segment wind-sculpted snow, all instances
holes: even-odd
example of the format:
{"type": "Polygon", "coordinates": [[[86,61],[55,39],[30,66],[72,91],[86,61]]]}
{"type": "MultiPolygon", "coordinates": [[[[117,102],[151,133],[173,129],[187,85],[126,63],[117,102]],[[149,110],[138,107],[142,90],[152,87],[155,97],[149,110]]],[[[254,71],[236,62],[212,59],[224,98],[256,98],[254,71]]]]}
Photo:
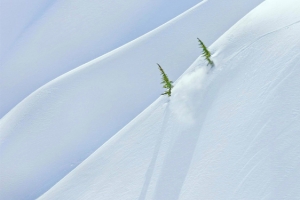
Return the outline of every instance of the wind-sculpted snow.
{"type": "MultiPolygon", "coordinates": [[[[97,16],[102,14],[92,4],[99,1],[61,1],[56,1],[33,27],[29,27],[26,37],[22,41],[8,62],[12,64],[0,69],[6,71],[0,74],[0,86],[6,91],[0,94],[2,106],[19,102],[26,94],[31,93],[28,97],[23,100],[0,120],[0,178],[1,182],[0,199],[34,199],[46,191],[78,165],[157,98],[161,94],[160,77],[155,63],[160,63],[173,81],[200,55],[196,37],[200,37],[208,45],[214,41],[231,26],[261,1],[217,0],[205,1],[198,4],[186,12],[160,27],[129,43],[81,66],[53,80],[41,87],[42,84],[62,73],[53,69],[66,70],[82,59],[96,54],[101,47],[98,42],[103,40],[102,34],[98,34],[102,30],[107,30],[103,34],[110,38],[132,29],[131,15],[135,21],[140,20],[134,13],[143,12],[147,5],[158,1],[127,1],[121,12],[109,17],[124,22],[125,30],[116,20],[118,26],[111,22],[101,18],[104,24],[94,27],[94,23],[98,22],[97,16]],[[132,5],[133,14],[127,6],[132,5]],[[237,8],[235,12],[231,12],[233,7],[237,8]],[[104,27],[114,26],[109,30],[104,27]],[[38,86],[40,88],[32,93],[38,86]],[[63,16],[58,18],[54,16],[63,16]],[[123,15],[127,16],[126,20],[123,15]]],[[[105,13],[117,9],[107,4],[105,13]]],[[[106,42],[116,41],[112,39],[106,42]]],[[[118,3],[124,4],[123,0],[118,3]]]]}
{"type": "Polygon", "coordinates": [[[212,59],[217,66],[207,74],[203,59],[199,58],[176,82],[171,98],[161,97],[95,152],[74,170],[38,199],[82,199],[163,200],[220,199],[270,199],[300,199],[300,100],[300,78],[300,37],[300,2],[295,0],[273,0],[265,1],[246,16],[214,43],[210,48],[213,53],[212,59]],[[187,119],[180,115],[187,115],[187,119]]]}
{"type": "Polygon", "coordinates": [[[0,50],[0,95],[1,99],[0,108],[0,118],[26,97],[40,87],[55,78],[85,63],[129,42],[159,26],[200,2],[197,0],[174,1],[168,0],[153,1],[149,0],[127,0],[126,2],[115,0],[66,0],[62,1],[50,0],[1,0],[0,13],[0,33],[1,37],[0,50]]]}
{"type": "MultiPolygon", "coordinates": [[[[0,29],[1,40],[0,55],[0,95],[1,99],[0,108],[0,119],[16,105],[33,92],[48,82],[73,69],[129,42],[159,26],[200,2],[199,0],[179,0],[175,1],[169,0],[152,1],[148,0],[132,0],[124,2],[115,0],[91,0],[87,1],[75,0],[56,1],[52,0],[31,0],[30,2],[22,0],[1,0],[0,12],[1,16],[0,29]]],[[[254,0],[246,2],[241,2],[237,0],[223,1],[214,0],[209,2],[211,9],[205,9],[214,15],[208,22],[214,24],[210,34],[203,34],[205,28],[202,24],[202,19],[198,19],[199,26],[197,30],[201,33],[193,34],[190,40],[184,33],[181,38],[187,38],[182,42],[176,37],[177,45],[188,44],[188,49],[193,49],[193,42],[195,38],[201,36],[210,44],[214,41],[240,18],[263,0],[254,0]],[[230,6],[239,8],[233,13],[228,14],[230,6]],[[220,8],[222,12],[213,14],[220,8]],[[223,7],[228,3],[229,7],[223,7]]],[[[185,51],[181,50],[182,58],[187,62],[183,65],[189,65],[196,57],[196,51],[185,51]]],[[[186,30],[177,30],[177,32],[183,32],[186,30]]]]}

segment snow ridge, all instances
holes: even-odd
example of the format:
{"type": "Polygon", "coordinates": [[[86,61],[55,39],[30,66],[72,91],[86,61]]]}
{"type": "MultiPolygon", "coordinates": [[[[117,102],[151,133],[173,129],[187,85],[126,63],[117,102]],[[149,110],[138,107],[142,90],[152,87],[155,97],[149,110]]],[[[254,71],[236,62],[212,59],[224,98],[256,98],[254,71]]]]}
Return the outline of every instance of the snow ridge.
{"type": "MultiPolygon", "coordinates": [[[[72,18],[54,18],[55,14],[78,13],[84,16],[78,15],[80,24],[89,25],[83,22],[88,19],[92,19],[88,8],[92,8],[98,15],[97,7],[93,7],[93,2],[71,1],[75,4],[69,5],[70,1],[56,2],[35,28],[40,31],[28,33],[28,37],[11,61],[13,66],[19,68],[10,67],[0,68],[6,73],[0,73],[5,78],[0,78],[0,88],[1,96],[5,96],[5,102],[1,100],[1,106],[8,104],[20,103],[15,107],[0,120],[0,178],[6,185],[1,185],[0,199],[18,199],[23,198],[32,199],[36,198],[45,192],[82,162],[97,149],[103,145],[123,127],[155,100],[161,92],[159,73],[155,64],[160,62],[172,80],[176,80],[199,55],[199,50],[196,38],[201,38],[208,45],[213,42],[250,10],[258,4],[261,0],[243,2],[236,0],[210,0],[197,6],[156,30],[112,52],[79,67],[55,79],[41,87],[40,83],[54,78],[48,76],[50,72],[60,75],[62,71],[54,71],[45,70],[56,66],[60,70],[66,70],[70,66],[75,66],[78,60],[86,59],[89,53],[97,53],[96,49],[101,47],[92,38],[99,39],[99,34],[87,28],[83,30],[85,34],[73,35],[66,34],[79,24],[72,18]],[[67,32],[59,31],[52,37],[53,26],[62,26],[69,21],[70,26],[67,32]],[[49,36],[54,39],[67,37],[73,41],[72,46],[64,45],[68,40],[57,42],[45,39],[49,36]],[[76,37],[88,37],[88,45],[82,40],[76,37]],[[47,44],[54,48],[39,48],[41,44],[47,44]],[[237,12],[230,12],[232,7],[238,7],[237,12]],[[15,92],[14,87],[18,88],[20,92],[15,92]],[[23,100],[24,95],[32,93],[23,100]],[[65,48],[58,48],[59,43],[65,48]],[[9,70],[21,72],[16,74],[9,70]],[[68,51],[71,47],[75,52],[68,51]]],[[[135,10],[139,10],[133,2],[138,2],[139,6],[154,2],[132,0],[135,10]]],[[[163,140],[163,145],[170,139],[171,135],[167,133],[163,140]]],[[[159,156],[156,165],[162,162],[163,157],[159,156]]],[[[139,188],[129,187],[134,190],[141,194],[139,188]]],[[[142,166],[150,166],[147,159],[142,166]]],[[[166,148],[160,148],[160,152],[166,152],[166,148]]],[[[111,1],[105,1],[109,7],[111,1]]],[[[117,31],[110,36],[121,33],[117,31]]],[[[114,25],[107,21],[108,26],[114,25]]],[[[142,132],[148,132],[143,127],[142,132]]],[[[107,186],[106,191],[112,190],[107,186]]],[[[150,186],[155,179],[151,179],[150,186]]],[[[102,28],[91,26],[100,30],[102,28]]],[[[148,147],[149,152],[153,147],[148,147]]],[[[154,173],[158,172],[155,168],[154,173]]]]}
{"type": "Polygon", "coordinates": [[[300,94],[299,86],[300,62],[300,22],[300,2],[293,0],[286,1],[275,0],[264,2],[248,14],[221,37],[210,47],[216,66],[213,71],[208,72],[203,59],[199,58],[176,82],[171,98],[161,97],[124,128],[115,135],[70,173],[38,199],[115,199],[130,200],[134,199],[159,200],[224,199],[299,199],[300,195],[300,146],[300,104],[299,100],[300,94]]]}

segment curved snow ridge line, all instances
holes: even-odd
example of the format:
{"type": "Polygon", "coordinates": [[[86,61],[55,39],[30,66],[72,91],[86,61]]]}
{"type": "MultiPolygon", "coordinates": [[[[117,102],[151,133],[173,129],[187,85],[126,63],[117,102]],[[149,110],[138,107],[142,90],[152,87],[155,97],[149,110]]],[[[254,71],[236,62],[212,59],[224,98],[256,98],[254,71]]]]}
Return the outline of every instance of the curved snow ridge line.
{"type": "Polygon", "coordinates": [[[288,25],[282,27],[277,29],[264,34],[260,36],[255,39],[251,43],[244,47],[235,54],[228,58],[229,59],[225,61],[228,62],[233,59],[248,48],[250,47],[257,42],[263,38],[274,33],[281,31],[284,29],[289,28],[294,25],[298,25],[296,24],[300,23],[300,19],[299,21],[297,21],[288,25]]]}
{"type": "MultiPolygon", "coordinates": [[[[265,135],[269,130],[268,128],[278,124],[281,126],[272,116],[277,114],[281,114],[281,112],[276,112],[277,107],[284,101],[270,102],[264,102],[262,106],[268,106],[270,103],[273,108],[268,107],[268,109],[273,111],[269,117],[266,113],[259,115],[261,112],[260,98],[256,98],[256,104],[250,106],[248,102],[244,102],[244,109],[227,118],[221,117],[220,109],[228,107],[233,100],[233,107],[242,100],[241,97],[245,94],[236,89],[237,85],[242,85],[243,89],[250,89],[259,97],[259,91],[264,90],[259,86],[254,86],[253,82],[262,81],[243,76],[245,74],[257,69],[254,65],[249,64],[243,67],[243,73],[237,74],[240,76],[228,76],[235,81],[231,85],[227,82],[222,82],[227,79],[218,79],[215,84],[219,87],[224,84],[223,93],[219,93],[213,90],[209,97],[205,100],[213,105],[206,115],[199,122],[205,123],[199,132],[195,132],[204,136],[197,144],[197,149],[192,156],[194,162],[189,166],[188,173],[185,177],[184,184],[180,189],[185,192],[184,187],[192,190],[191,195],[202,193],[196,198],[192,198],[188,196],[185,198],[176,198],[179,199],[220,199],[224,198],[224,194],[229,197],[238,198],[237,194],[241,191],[245,194],[251,195],[249,199],[258,199],[257,195],[265,196],[263,191],[257,190],[256,187],[261,187],[261,184],[269,183],[270,177],[278,181],[281,177],[273,174],[269,176],[263,173],[273,169],[275,173],[274,166],[266,166],[265,170],[260,168],[269,163],[262,157],[270,157],[268,153],[274,153],[274,156],[278,156],[279,163],[280,158],[270,146],[270,152],[263,152],[262,155],[256,150],[266,145],[261,145],[250,152],[246,159],[246,165],[242,165],[241,167],[231,168],[234,158],[239,157],[242,151],[246,147],[254,143],[250,140],[243,140],[243,136],[253,136],[261,141],[261,135],[265,135]],[[245,128],[257,123],[257,130],[263,132],[258,135],[252,130],[246,130],[241,134],[242,130],[236,127],[245,121],[249,124],[245,128]],[[203,156],[208,152],[214,152],[209,158],[207,162],[203,162],[203,156]],[[235,170],[244,170],[245,175],[237,174],[235,170]],[[259,156],[258,161],[252,164],[253,159],[258,158],[255,156],[259,156]],[[214,196],[219,198],[205,198],[206,195],[214,196]],[[199,178],[193,181],[194,176],[199,174],[199,178]],[[228,137],[228,133],[233,134],[232,138],[228,137]],[[248,181],[250,178],[254,179],[254,182],[248,181]],[[220,100],[214,104],[210,102],[214,101],[220,100]],[[224,141],[217,140],[221,137],[224,141]],[[253,173],[258,171],[258,175],[253,173]],[[217,151],[215,146],[217,142],[217,151]],[[256,111],[253,115],[252,111],[256,111]],[[251,166],[247,165],[251,162],[251,166]],[[233,90],[235,93],[231,93],[233,90]]],[[[69,197],[81,198],[77,194],[88,193],[98,198],[100,193],[106,199],[119,199],[117,198],[112,198],[116,191],[128,196],[132,193],[140,193],[140,183],[144,181],[131,181],[136,174],[136,171],[141,170],[147,171],[147,168],[141,169],[133,168],[129,175],[123,167],[134,161],[133,165],[138,166],[144,160],[148,159],[147,155],[140,155],[139,152],[133,151],[126,155],[129,157],[122,157],[118,160],[110,153],[118,149],[119,152],[128,151],[128,147],[134,150],[138,143],[144,139],[143,135],[138,130],[136,134],[140,136],[140,140],[130,146],[124,145],[123,148],[118,145],[120,144],[111,142],[107,147],[108,152],[98,152],[98,160],[105,156],[108,157],[109,165],[108,169],[97,173],[96,169],[108,163],[106,162],[94,164],[98,162],[91,158],[85,164],[90,167],[82,167],[78,168],[71,174],[51,189],[45,194],[44,198],[49,198],[58,195],[69,195],[69,197]],[[78,177],[87,177],[89,172],[90,180],[83,182],[78,181],[78,177]],[[73,186],[77,184],[81,185],[81,191],[77,193],[73,186]],[[107,173],[109,178],[107,183],[101,176],[107,173]],[[126,184],[125,192],[118,190],[125,184],[126,184]],[[96,173],[91,173],[88,169],[94,169],[96,173]],[[113,179],[108,175],[114,175],[113,179]],[[128,189],[131,185],[133,190],[128,189]],[[104,195],[110,192],[107,196],[104,195]]],[[[167,177],[171,179],[163,180],[165,174],[176,174],[176,170],[180,169],[181,160],[176,163],[168,163],[169,160],[165,159],[167,168],[171,173],[160,174],[160,178],[164,183],[160,190],[171,189],[166,184],[172,185],[176,180],[169,176],[167,177]]],[[[235,64],[237,66],[241,65],[245,61],[251,62],[260,51],[253,55],[251,50],[247,49],[248,57],[235,64]]],[[[124,142],[124,139],[131,141],[132,139],[131,135],[133,130],[127,132],[122,134],[127,136],[127,138],[118,138],[120,143],[124,142]]],[[[149,126],[149,129],[156,125],[160,127],[154,130],[161,130],[161,118],[158,118],[159,125],[154,121],[146,122],[154,126],[149,126]]],[[[263,59],[255,62],[267,65],[267,69],[271,69],[269,60],[263,59]]],[[[264,49],[265,45],[269,45],[269,43],[263,40],[260,46],[262,50],[267,50],[269,46],[264,49]]],[[[144,146],[141,145],[139,150],[142,151],[154,143],[144,146]]],[[[284,146],[279,145],[277,152],[281,153],[284,146]]],[[[182,149],[171,149],[173,154],[182,149]]],[[[220,75],[231,75],[228,69],[226,73],[220,75]]],[[[263,76],[268,75],[269,71],[265,70],[263,76]]],[[[179,147],[191,145],[187,142],[179,147]]],[[[290,67],[289,63],[284,62],[286,67],[290,67]]],[[[279,164],[284,164],[286,157],[279,164]]],[[[272,130],[276,133],[278,126],[272,130]]],[[[145,178],[141,172],[140,179],[145,178]]],[[[203,106],[210,108],[209,103],[203,106]]],[[[255,95],[247,97],[250,99],[255,97],[255,95]]],[[[200,111],[199,107],[194,107],[194,109],[200,111]]],[[[154,131],[151,133],[156,134],[161,132],[154,131]]],[[[142,126],[138,123],[132,126],[142,126]]],[[[290,154],[288,158],[295,159],[290,154]]],[[[168,134],[173,134],[170,129],[168,134]]],[[[177,155],[170,160],[175,160],[177,155]]],[[[167,192],[164,196],[168,199],[167,192]]],[[[275,41],[279,37],[273,37],[275,41]]],[[[284,61],[290,58],[282,58],[284,61]]],[[[271,135],[268,139],[274,139],[271,135]]],[[[277,188],[271,185],[271,189],[277,188]]],[[[283,91],[288,88],[287,84],[283,91]]],[[[93,159],[97,158],[95,153],[93,159]]],[[[291,103],[291,108],[295,105],[291,103]]],[[[283,156],[287,152],[282,152],[283,156]]],[[[156,188],[161,185],[156,184],[156,188]]],[[[274,56],[268,59],[272,59],[276,56],[274,56]]],[[[196,97],[194,101],[199,100],[196,97]]],[[[258,22],[255,20],[254,25],[258,22]]],[[[282,112],[286,112],[284,108],[282,112]]],[[[287,142],[292,141],[287,139],[287,142]]],[[[280,172],[284,175],[285,172],[280,172]]],[[[292,89],[290,92],[294,92],[292,89]]]]}
{"type": "MultiPolygon", "coordinates": [[[[21,195],[26,193],[30,196],[39,194],[55,184],[76,166],[103,145],[107,148],[107,144],[113,143],[105,143],[148,105],[154,101],[161,92],[160,79],[155,63],[158,62],[164,66],[170,66],[167,74],[174,73],[171,77],[182,74],[179,69],[184,69],[199,56],[199,50],[196,40],[198,33],[209,40],[214,41],[216,36],[212,37],[210,33],[215,32],[222,33],[226,27],[224,23],[212,27],[207,18],[211,14],[215,13],[215,17],[210,19],[215,22],[224,17],[221,13],[226,13],[232,8],[214,5],[207,3],[202,9],[197,9],[190,15],[185,15],[184,19],[171,24],[168,28],[141,42],[133,48],[126,48],[126,51],[116,51],[116,57],[108,56],[99,63],[94,61],[85,67],[71,72],[72,76],[68,75],[50,83],[32,95],[24,101],[5,117],[5,122],[1,120],[1,133],[8,135],[7,140],[8,145],[3,158],[5,166],[10,166],[10,163],[23,162],[22,166],[14,166],[18,169],[13,170],[8,167],[5,173],[7,181],[6,195],[21,195]],[[24,185],[25,181],[29,190],[15,185],[24,185]],[[28,176],[24,178],[18,174],[25,174],[28,176]],[[187,38],[195,38],[196,39],[190,42],[187,38]],[[179,57],[183,52],[185,56],[179,57]],[[38,178],[33,175],[40,174],[38,178]],[[60,155],[59,158],[52,155],[60,155]],[[40,161],[40,157],[45,158],[40,161]],[[45,186],[41,183],[49,184],[45,186]]],[[[245,12],[241,12],[237,14],[227,15],[231,18],[224,21],[230,23],[245,12]]],[[[237,5],[237,0],[217,1],[226,4],[237,5]]],[[[242,2],[243,10],[248,12],[250,8],[242,2]]],[[[140,132],[140,135],[147,131],[144,127],[140,132]]],[[[152,124],[146,124],[147,128],[152,124]]],[[[196,140],[191,142],[195,144],[196,140]]]]}
{"type": "Polygon", "coordinates": [[[173,6],[169,8],[170,0],[163,0],[159,2],[154,2],[150,0],[141,1],[135,0],[131,0],[125,3],[116,1],[112,2],[108,0],[84,2],[67,0],[63,2],[57,2],[29,29],[19,41],[8,56],[4,65],[2,76],[0,83],[0,96],[5,96],[0,107],[0,114],[1,118],[26,97],[43,85],[65,73],[94,59],[142,35],[168,21],[189,9],[198,3],[200,0],[189,0],[173,6]],[[17,71],[24,71],[24,73],[14,73],[17,71]],[[21,92],[8,92],[17,90],[21,92]],[[109,12],[111,10],[116,12],[109,12]]]}
{"type": "MultiPolygon", "coordinates": [[[[153,182],[147,190],[147,196],[153,194],[163,198],[153,198],[157,199],[245,199],[260,199],[271,191],[276,198],[277,188],[285,192],[277,193],[283,197],[289,191],[295,192],[298,188],[290,190],[289,186],[294,183],[299,184],[299,179],[292,182],[288,176],[299,174],[298,161],[294,157],[299,158],[299,132],[285,131],[286,135],[281,142],[274,142],[290,120],[290,109],[299,108],[299,92],[298,87],[289,87],[299,85],[299,68],[294,67],[291,61],[286,67],[294,72],[294,77],[290,77],[290,82],[286,81],[285,87],[277,90],[277,95],[273,94],[273,98],[265,97],[263,104],[259,94],[266,90],[260,86],[269,80],[276,85],[279,80],[273,78],[278,72],[279,65],[290,59],[296,59],[293,54],[281,57],[274,71],[271,61],[278,56],[274,54],[269,57],[256,57],[269,48],[274,47],[279,53],[284,47],[289,54],[293,50],[290,44],[295,41],[283,38],[283,44],[270,45],[268,38],[264,38],[260,44],[254,43],[260,51],[252,51],[248,48],[245,52],[246,56],[241,59],[230,60],[228,65],[241,66],[239,73],[234,73],[230,70],[226,69],[215,78],[213,87],[208,88],[204,99],[199,106],[192,107],[203,115],[197,121],[202,125],[195,124],[194,130],[187,133],[186,127],[180,125],[180,130],[166,130],[171,136],[183,134],[183,137],[178,137],[179,144],[172,146],[164,158],[162,169],[152,177],[153,182]],[[234,166],[236,158],[240,158],[246,149],[253,144],[254,140],[249,140],[251,137],[261,142],[255,149],[249,149],[245,162],[234,166]],[[281,184],[287,184],[286,189],[267,184],[272,180],[281,184]],[[293,99],[281,99],[280,95],[292,96],[295,92],[297,96],[293,99]],[[177,179],[182,170],[182,164],[187,170],[180,177],[179,185],[177,179]],[[176,153],[180,153],[182,158],[191,157],[186,162],[182,162],[176,153]],[[171,191],[181,193],[175,198],[169,197],[171,191]],[[191,141],[185,139],[192,134],[198,136],[191,141]],[[195,150],[186,151],[191,144],[195,145],[195,150]],[[290,174],[286,169],[291,169],[294,173],[290,174]],[[270,186],[266,189],[261,187],[265,185],[270,186]],[[242,108],[236,109],[237,104],[242,108]],[[258,67],[264,64],[264,68],[258,67]],[[239,169],[242,173],[236,173],[239,169]],[[255,129],[251,128],[255,125],[255,129]]],[[[122,130],[121,136],[106,144],[106,152],[99,151],[95,154],[66,177],[44,194],[41,198],[50,199],[55,197],[81,199],[85,197],[108,199],[137,199],[141,193],[141,189],[145,191],[143,187],[144,180],[151,158],[157,134],[160,134],[163,110],[155,117],[146,121],[142,119],[131,125],[132,129],[122,130]],[[133,135],[137,135],[138,139],[133,141],[133,135]],[[143,153],[150,148],[151,152],[143,153]],[[145,132],[151,130],[150,134],[145,132]]],[[[247,20],[243,22],[255,30],[261,19],[257,19],[251,24],[247,20]]],[[[285,34],[281,32],[270,39],[272,44],[285,34]]],[[[291,130],[299,130],[299,124],[295,119],[291,130]]],[[[199,99],[189,95],[190,99],[196,106],[199,99]]],[[[241,44],[245,44],[247,40],[242,40],[233,51],[238,51],[241,44]]],[[[243,27],[238,27],[237,36],[243,31],[243,27]]],[[[297,38],[299,30],[292,38],[297,38]]],[[[169,120],[174,124],[179,120],[169,120]]],[[[225,46],[225,50],[229,47],[225,46]]]]}
{"type": "MultiPolygon", "coordinates": [[[[78,73],[88,67],[100,61],[108,58],[111,56],[125,51],[132,46],[144,40],[146,40],[150,37],[154,37],[159,32],[171,25],[182,18],[187,14],[193,11],[205,3],[209,1],[207,0],[203,0],[203,1],[194,6],[176,17],[161,25],[153,30],[148,32],[141,36],[107,53],[84,64],[73,69],[59,76],[45,84],[41,86],[26,97],[15,106],[16,107],[28,98],[41,90],[45,87],[49,87],[59,81],[73,75],[74,74],[78,73]]],[[[4,118],[4,116],[8,114],[10,111],[4,115],[0,120],[4,118]]],[[[14,108],[10,109],[13,110],[14,108]]]]}
{"type": "Polygon", "coordinates": [[[83,69],[100,61],[108,58],[113,55],[120,53],[123,51],[125,51],[132,46],[135,45],[141,41],[146,40],[150,37],[153,37],[161,31],[179,20],[205,3],[209,1],[207,0],[203,0],[203,1],[194,6],[171,20],[165,23],[151,31],[121,46],[105,54],[86,63],[65,73],[45,84],[46,85],[64,78],[65,77],[70,76],[75,73],[79,73],[79,71],[83,70],[83,69]]]}
{"type": "MultiPolygon", "coordinates": [[[[242,51],[249,46],[250,46],[253,41],[251,41],[256,34],[258,40],[260,36],[263,37],[263,35],[283,29],[293,25],[299,23],[299,16],[294,17],[297,12],[297,10],[300,6],[299,2],[294,1],[296,0],[285,1],[285,4],[281,6],[281,10],[277,10],[283,17],[276,19],[269,17],[277,14],[272,11],[268,10],[270,16],[266,17],[257,24],[258,28],[256,31],[252,31],[245,24],[241,24],[240,21],[245,20],[249,20],[249,23],[256,18],[263,15],[255,10],[263,10],[271,6],[274,10],[278,9],[278,5],[282,4],[281,0],[274,0],[274,2],[268,1],[263,1],[261,4],[251,11],[238,22],[234,25],[233,25],[231,29],[227,30],[222,37],[226,37],[226,40],[222,39],[223,44],[221,46],[218,42],[220,38],[214,42],[211,48],[215,52],[214,57],[224,51],[222,46],[226,46],[230,47],[227,50],[231,51],[231,48],[237,46],[232,43],[233,38],[235,34],[236,28],[241,26],[245,27],[242,34],[238,37],[242,37],[244,36],[246,40],[251,40],[244,43],[244,47],[240,47],[241,52],[242,51]],[[263,22],[264,24],[267,18],[273,23],[262,25],[263,22]],[[252,19],[247,19],[251,14],[256,12],[258,15],[252,15],[252,19]],[[289,13],[284,13],[283,10],[285,10],[289,7],[290,11],[289,13]],[[267,33],[261,33],[260,34],[261,30],[267,30],[267,33]],[[273,24],[277,24],[277,28],[275,25],[275,28],[273,24]],[[272,31],[272,27],[276,29],[272,31]],[[215,47],[217,43],[218,48],[215,47]],[[296,22],[295,20],[296,17],[296,22]]],[[[241,38],[237,40],[235,39],[236,42],[240,40],[241,38]]],[[[232,52],[233,54],[238,52],[232,52]]],[[[226,59],[230,58],[230,56],[226,58],[226,59]]],[[[225,60],[223,61],[229,61],[225,60]]]]}
{"type": "MultiPolygon", "coordinates": [[[[159,116],[159,118],[163,118],[164,122],[166,122],[169,115],[169,113],[168,109],[169,105],[168,102],[170,101],[163,96],[161,96],[141,113],[136,117],[129,123],[114,135],[102,145],[88,157],[78,165],[75,169],[79,170],[78,169],[86,167],[89,163],[91,159],[96,159],[100,151],[101,152],[109,152],[110,146],[119,142],[121,138],[123,138],[127,136],[123,133],[125,133],[133,129],[135,124],[140,122],[142,119],[142,121],[146,121],[150,118],[156,117],[157,113],[163,114],[159,116]]],[[[163,123],[159,120],[157,120],[159,124],[159,128],[160,127],[158,131],[160,134],[155,135],[154,139],[157,141],[154,144],[154,151],[159,152],[162,141],[163,136],[164,138],[163,130],[166,129],[166,124],[163,123]]],[[[68,180],[68,177],[75,173],[74,170],[72,170],[58,182],[54,185],[62,185],[60,184],[66,180],[64,179],[68,180]]],[[[47,190],[45,193],[38,197],[38,199],[43,199],[45,195],[49,192],[47,190]]],[[[153,157],[152,157],[151,161],[156,161],[153,163],[155,166],[157,158],[153,157]]],[[[136,135],[142,135],[142,132],[140,132],[140,133],[136,135]]],[[[149,170],[149,174],[151,172],[150,168],[149,170]]],[[[148,165],[149,168],[152,165],[148,165]]],[[[143,196],[142,192],[140,195],[143,196]]],[[[150,176],[150,180],[151,182],[151,178],[150,176]]]]}

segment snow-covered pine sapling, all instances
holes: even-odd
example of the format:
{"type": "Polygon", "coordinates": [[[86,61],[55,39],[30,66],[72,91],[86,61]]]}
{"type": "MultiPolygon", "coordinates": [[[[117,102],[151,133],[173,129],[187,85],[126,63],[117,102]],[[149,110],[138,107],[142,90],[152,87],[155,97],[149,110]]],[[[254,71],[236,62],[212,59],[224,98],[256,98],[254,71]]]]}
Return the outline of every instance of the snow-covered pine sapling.
{"type": "Polygon", "coordinates": [[[199,42],[199,44],[202,49],[202,55],[207,61],[209,66],[214,67],[214,63],[211,59],[211,54],[203,42],[198,38],[197,38],[199,42]]]}
{"type": "Polygon", "coordinates": [[[157,64],[161,73],[162,77],[162,81],[161,84],[163,84],[163,88],[168,89],[162,94],[160,95],[168,95],[170,98],[171,94],[171,91],[173,87],[172,83],[174,82],[170,81],[168,77],[162,68],[159,64],[157,64]]]}

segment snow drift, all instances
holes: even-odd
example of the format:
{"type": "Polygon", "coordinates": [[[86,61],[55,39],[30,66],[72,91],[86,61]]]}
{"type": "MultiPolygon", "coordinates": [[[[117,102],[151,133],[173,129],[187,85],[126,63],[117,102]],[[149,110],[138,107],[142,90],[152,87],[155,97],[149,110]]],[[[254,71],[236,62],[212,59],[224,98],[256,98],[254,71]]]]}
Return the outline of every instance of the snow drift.
{"type": "Polygon", "coordinates": [[[128,0],[125,2],[114,0],[67,0],[63,1],[47,0],[7,0],[1,0],[0,13],[0,33],[1,37],[0,50],[0,97],[6,97],[1,99],[0,110],[0,119],[17,104],[27,96],[46,83],[59,76],[132,40],[148,32],[197,4],[199,0],[174,1],[168,0],[153,1],[149,0],[128,0]]]}
{"type": "MultiPolygon", "coordinates": [[[[160,77],[155,63],[159,62],[173,79],[177,78],[193,61],[200,53],[196,38],[199,37],[209,44],[213,42],[231,26],[262,0],[242,2],[238,0],[214,0],[200,3],[186,12],[155,30],[115,50],[77,68],[51,81],[34,92],[21,102],[0,120],[0,176],[1,182],[0,199],[33,199],[41,195],[67,174],[157,98],[161,92],[159,82],[160,77]],[[232,12],[233,6],[237,11],[232,12]]],[[[5,101],[12,105],[34,90],[54,75],[48,76],[48,73],[58,74],[63,73],[55,70],[68,65],[75,60],[85,58],[86,53],[95,53],[93,47],[98,46],[92,38],[96,38],[97,32],[91,32],[92,37],[85,44],[90,28],[84,29],[84,34],[72,32],[79,25],[70,18],[64,18],[61,25],[55,16],[64,16],[68,13],[79,12],[85,17],[75,16],[81,19],[78,23],[89,22],[89,7],[94,11],[93,1],[88,3],[77,1],[71,5],[85,4],[69,10],[68,1],[54,3],[33,28],[26,29],[27,38],[22,36],[17,46],[18,51],[12,50],[10,61],[6,61],[6,67],[1,69],[0,87],[3,87],[5,92],[1,94],[1,106],[7,107],[5,101]],[[67,37],[72,39],[76,47],[69,51],[64,47],[67,37]],[[69,24],[66,32],[58,32],[52,37],[51,33],[59,27],[63,28],[64,24],[69,24]],[[39,49],[44,41],[47,48],[39,49]],[[34,65],[28,64],[33,60],[37,61],[34,65]],[[64,48],[57,49],[61,43],[64,48]],[[48,36],[54,40],[47,41],[48,36]],[[27,52],[31,52],[27,60],[27,52]]],[[[140,6],[146,2],[138,1],[140,6]]]]}
{"type": "Polygon", "coordinates": [[[300,199],[300,193],[300,122],[300,81],[299,77],[300,73],[300,2],[295,0],[273,0],[263,2],[227,32],[210,47],[217,67],[209,72],[202,58],[197,59],[194,63],[177,82],[171,98],[161,97],[52,188],[38,199],[139,199],[171,200],[212,199],[300,199]]]}
{"type": "MultiPolygon", "coordinates": [[[[0,33],[1,37],[0,50],[0,97],[6,97],[1,99],[0,108],[0,118],[26,97],[43,85],[55,78],[85,63],[127,43],[148,32],[200,2],[199,0],[174,1],[168,0],[153,1],[147,0],[129,0],[125,3],[117,0],[91,0],[87,1],[77,0],[67,0],[63,2],[51,0],[33,0],[29,2],[25,0],[1,0],[0,13],[0,33]]],[[[228,15],[231,7],[222,8],[226,4],[224,0],[218,2],[214,0],[208,4],[213,4],[209,10],[214,16],[208,21],[214,24],[213,35],[205,37],[209,42],[213,42],[242,16],[262,0],[255,0],[246,4],[235,0],[230,0],[228,4],[239,9],[235,12],[228,15]],[[217,11],[222,9],[221,13],[217,15],[217,11]],[[222,24],[217,22],[222,20],[222,24]]],[[[190,63],[195,59],[196,54],[191,55],[187,51],[186,56],[190,63]]]]}

